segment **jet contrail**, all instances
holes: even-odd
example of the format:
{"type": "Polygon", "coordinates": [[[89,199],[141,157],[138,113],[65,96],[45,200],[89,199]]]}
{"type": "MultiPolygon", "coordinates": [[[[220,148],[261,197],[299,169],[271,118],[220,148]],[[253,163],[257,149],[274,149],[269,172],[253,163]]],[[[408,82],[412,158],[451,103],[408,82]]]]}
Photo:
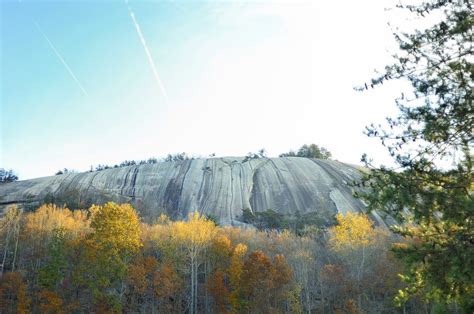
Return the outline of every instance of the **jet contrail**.
{"type": "Polygon", "coordinates": [[[167,104],[168,104],[168,98],[166,90],[161,80],[157,70],[153,59],[145,39],[140,27],[135,17],[134,12],[133,12],[128,4],[128,0],[125,0],[129,13],[134,25],[141,42],[147,56],[147,58],[154,76],[158,86],[164,97],[167,104]]]}
{"type": "Polygon", "coordinates": [[[58,51],[48,37],[42,30],[39,25],[35,22],[34,23],[35,25],[38,30],[42,35],[48,43],[50,47],[69,73],[70,75],[74,80],[85,95],[88,96],[87,92],[82,85],[66,62],[58,51]]]}

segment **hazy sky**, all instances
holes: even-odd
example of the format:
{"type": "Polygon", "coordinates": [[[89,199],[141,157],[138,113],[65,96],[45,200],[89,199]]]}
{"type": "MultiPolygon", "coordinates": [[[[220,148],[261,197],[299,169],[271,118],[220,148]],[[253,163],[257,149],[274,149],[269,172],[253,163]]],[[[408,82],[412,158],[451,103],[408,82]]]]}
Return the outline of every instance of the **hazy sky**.
{"type": "Polygon", "coordinates": [[[383,122],[385,116],[397,113],[393,99],[402,91],[397,84],[362,93],[353,91],[353,87],[369,79],[375,70],[386,64],[393,41],[387,22],[393,17],[393,11],[385,11],[392,1],[369,0],[353,1],[167,1],[9,1],[1,0],[1,106],[0,167],[15,169],[21,179],[50,175],[65,167],[82,171],[98,164],[113,164],[128,159],[141,159],[184,151],[196,155],[240,156],[264,147],[271,157],[307,143],[316,143],[329,149],[337,160],[358,164],[364,151],[379,161],[387,161],[385,151],[377,141],[368,139],[363,133],[364,127],[372,122],[383,122]]]}

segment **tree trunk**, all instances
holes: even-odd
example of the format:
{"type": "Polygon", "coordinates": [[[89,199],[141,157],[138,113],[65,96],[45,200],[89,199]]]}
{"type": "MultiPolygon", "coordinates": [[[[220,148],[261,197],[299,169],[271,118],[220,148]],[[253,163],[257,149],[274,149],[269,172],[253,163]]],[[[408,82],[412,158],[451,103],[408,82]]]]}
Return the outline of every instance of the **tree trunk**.
{"type": "Polygon", "coordinates": [[[9,226],[7,232],[5,241],[5,245],[3,257],[1,268],[0,276],[3,275],[8,249],[11,233],[11,226],[9,226]]]}
{"type": "Polygon", "coordinates": [[[20,226],[19,225],[19,221],[17,222],[16,231],[16,241],[15,246],[13,259],[12,266],[12,272],[14,271],[15,267],[17,252],[18,244],[19,240],[19,236],[20,230],[19,231],[20,226]]]}
{"type": "Polygon", "coordinates": [[[198,263],[197,258],[196,256],[194,267],[194,312],[192,313],[197,313],[198,297],[198,263]]]}
{"type": "Polygon", "coordinates": [[[365,262],[365,246],[362,246],[362,258],[361,263],[358,269],[357,279],[358,289],[359,287],[358,296],[358,307],[359,313],[362,313],[362,291],[360,290],[361,288],[361,281],[362,273],[365,262]]]}
{"type": "Polygon", "coordinates": [[[194,314],[194,294],[194,259],[195,258],[191,257],[191,301],[190,312],[194,314]]]}

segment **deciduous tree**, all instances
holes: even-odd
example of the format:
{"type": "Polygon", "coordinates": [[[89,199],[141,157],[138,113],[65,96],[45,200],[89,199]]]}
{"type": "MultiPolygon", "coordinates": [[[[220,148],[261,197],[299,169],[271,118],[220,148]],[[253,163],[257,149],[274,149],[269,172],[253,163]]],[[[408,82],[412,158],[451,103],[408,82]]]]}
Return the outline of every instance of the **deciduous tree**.
{"type": "Polygon", "coordinates": [[[344,215],[340,214],[336,215],[337,225],[330,229],[330,238],[329,243],[331,248],[337,253],[337,257],[343,262],[345,278],[346,282],[344,284],[350,295],[357,299],[356,306],[360,311],[369,310],[368,306],[362,301],[369,299],[370,292],[368,279],[371,278],[374,265],[382,258],[387,249],[381,245],[387,242],[388,235],[387,231],[381,228],[374,228],[373,223],[365,214],[360,214],[348,212],[344,215]]]}
{"type": "Polygon", "coordinates": [[[2,309],[9,313],[21,313],[25,314],[29,312],[29,307],[31,301],[27,293],[27,286],[23,280],[22,275],[18,272],[9,272],[0,277],[0,309],[2,309]]]}
{"type": "Polygon", "coordinates": [[[190,274],[190,287],[191,291],[190,298],[190,313],[197,313],[198,280],[198,269],[202,262],[201,255],[211,244],[213,239],[217,233],[217,227],[213,222],[208,220],[199,213],[195,212],[189,214],[188,221],[180,221],[174,222],[171,226],[171,234],[177,245],[182,247],[185,251],[189,262],[190,274]]]}
{"type": "Polygon", "coordinates": [[[80,264],[76,267],[75,278],[91,292],[97,305],[116,311],[120,309],[121,300],[126,291],[126,285],[125,278],[127,267],[134,254],[136,254],[142,245],[140,234],[140,228],[138,216],[133,208],[127,204],[117,204],[110,202],[102,206],[92,206],[89,210],[91,213],[91,227],[93,230],[86,238],[83,242],[83,248],[80,254],[80,264]]]}

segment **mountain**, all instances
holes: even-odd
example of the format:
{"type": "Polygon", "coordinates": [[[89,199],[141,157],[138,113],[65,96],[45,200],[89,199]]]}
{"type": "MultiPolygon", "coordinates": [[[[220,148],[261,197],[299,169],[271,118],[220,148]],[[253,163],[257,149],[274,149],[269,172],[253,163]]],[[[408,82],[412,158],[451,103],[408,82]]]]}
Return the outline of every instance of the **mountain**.
{"type": "MultiPolygon", "coordinates": [[[[331,217],[338,212],[359,212],[364,210],[364,204],[359,200],[354,198],[349,183],[361,177],[357,167],[336,161],[293,157],[251,159],[239,157],[200,159],[131,166],[84,173],[71,173],[9,183],[0,185],[0,209],[4,209],[7,205],[16,204],[28,210],[44,202],[66,203],[71,207],[84,207],[109,201],[132,203],[144,216],[157,217],[161,212],[177,219],[186,217],[188,212],[197,210],[216,217],[222,225],[238,225],[242,223],[242,209],[249,209],[253,212],[261,212],[270,209],[282,214],[291,215],[315,212],[324,217],[331,217]]],[[[376,220],[382,221],[375,215],[376,220]]]]}

